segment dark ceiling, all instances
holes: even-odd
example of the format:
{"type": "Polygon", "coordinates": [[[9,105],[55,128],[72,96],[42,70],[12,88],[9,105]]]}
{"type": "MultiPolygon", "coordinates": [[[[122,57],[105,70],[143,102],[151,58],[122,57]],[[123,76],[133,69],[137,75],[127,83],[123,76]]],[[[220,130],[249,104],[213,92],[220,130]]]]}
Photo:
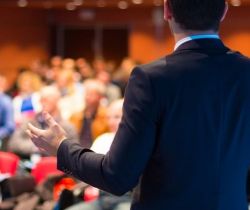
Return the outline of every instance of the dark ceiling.
{"type": "MultiPolygon", "coordinates": [[[[81,8],[93,8],[97,7],[110,8],[121,8],[125,9],[133,7],[150,7],[159,6],[163,5],[164,0],[0,0],[0,7],[18,7],[18,4],[20,7],[41,8],[47,9],[58,8],[62,9],[64,8],[68,8],[69,10],[73,10],[80,7],[81,8]]],[[[246,5],[250,5],[250,0],[229,0],[230,4],[235,6],[246,5]]]]}

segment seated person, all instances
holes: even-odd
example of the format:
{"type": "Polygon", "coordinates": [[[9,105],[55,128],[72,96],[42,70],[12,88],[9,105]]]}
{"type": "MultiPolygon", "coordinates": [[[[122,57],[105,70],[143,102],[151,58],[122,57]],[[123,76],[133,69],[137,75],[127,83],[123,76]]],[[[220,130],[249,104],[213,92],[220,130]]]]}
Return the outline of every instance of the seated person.
{"type": "MultiPolygon", "coordinates": [[[[40,94],[41,100],[40,98],[41,105],[43,110],[46,111],[52,115],[56,120],[65,130],[68,134],[70,139],[78,139],[77,134],[73,126],[68,122],[62,119],[61,116],[60,112],[58,108],[58,102],[60,98],[60,93],[58,89],[56,87],[52,86],[48,86],[41,89],[40,94]]],[[[38,150],[30,140],[27,134],[26,135],[27,125],[28,121],[27,121],[17,128],[10,140],[8,147],[9,151],[16,153],[16,154],[25,159],[29,158],[33,153],[37,153],[39,151],[38,150]]],[[[45,128],[45,121],[44,123],[42,116],[41,118],[41,113],[39,113],[34,116],[32,120],[30,121],[29,122],[41,128],[45,128]]],[[[44,155],[46,154],[41,154],[44,155]]]]}
{"type": "MultiPolygon", "coordinates": [[[[122,99],[112,102],[110,105],[107,112],[107,120],[110,131],[110,132],[100,135],[94,142],[91,148],[94,151],[101,154],[105,154],[108,152],[111,145],[113,141],[115,134],[117,130],[122,116],[122,111],[123,101],[122,99]]],[[[112,195],[108,193],[101,191],[99,197],[96,201],[88,202],[87,203],[83,202],[80,203],[70,207],[65,210],[122,210],[129,210],[130,208],[131,201],[131,197],[129,193],[124,195],[120,197],[112,195]]]]}
{"type": "Polygon", "coordinates": [[[94,79],[89,79],[84,81],[85,99],[85,109],[81,112],[74,115],[70,118],[70,122],[77,128],[79,135],[79,141],[82,146],[89,149],[92,144],[94,139],[100,135],[108,131],[108,127],[106,117],[106,107],[102,106],[101,102],[104,97],[106,90],[105,86],[99,81],[94,79]]]}
{"type": "Polygon", "coordinates": [[[106,90],[106,94],[107,102],[109,105],[112,101],[117,100],[121,98],[121,91],[119,87],[111,82],[111,77],[110,73],[106,71],[101,71],[103,72],[99,72],[96,76],[96,79],[103,83],[104,86],[105,84],[106,90]]]}
{"type": "Polygon", "coordinates": [[[27,121],[33,118],[35,114],[41,111],[40,97],[39,92],[42,86],[42,82],[40,77],[36,73],[29,71],[22,71],[24,72],[20,73],[17,79],[18,92],[17,95],[13,98],[14,116],[16,127],[17,127],[23,124],[22,123],[27,121]]]}
{"type": "Polygon", "coordinates": [[[6,85],[6,79],[4,76],[0,75],[0,150],[6,150],[5,146],[6,144],[7,139],[12,133],[14,129],[15,125],[14,121],[12,103],[11,98],[4,93],[6,85]]]}
{"type": "Polygon", "coordinates": [[[83,110],[85,105],[83,100],[84,96],[84,89],[81,83],[76,82],[75,80],[75,76],[74,65],[74,61],[71,59],[66,59],[64,63],[65,64],[63,69],[57,74],[56,79],[53,85],[57,87],[59,89],[61,96],[61,98],[59,102],[59,107],[61,111],[63,119],[69,120],[71,116],[83,110]]]}

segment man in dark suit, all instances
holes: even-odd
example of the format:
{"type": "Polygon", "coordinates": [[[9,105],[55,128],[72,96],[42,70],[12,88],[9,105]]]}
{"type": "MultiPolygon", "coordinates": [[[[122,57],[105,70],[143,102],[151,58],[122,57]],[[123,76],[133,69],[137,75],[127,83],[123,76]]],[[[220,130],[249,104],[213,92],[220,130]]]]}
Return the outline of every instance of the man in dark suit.
{"type": "Polygon", "coordinates": [[[30,125],[29,133],[34,143],[52,154],[57,154],[58,160],[58,168],[94,186],[117,195],[121,195],[137,186],[138,196],[134,197],[131,209],[138,210],[247,210],[246,192],[245,188],[247,171],[250,161],[250,60],[238,53],[231,51],[224,46],[217,33],[220,21],[224,18],[227,10],[227,5],[224,0],[165,0],[165,17],[168,21],[176,42],[176,46],[173,53],[150,64],[135,67],[126,90],[122,121],[108,155],[96,154],[90,150],[82,148],[70,140],[65,140],[65,135],[62,130],[46,112],[44,116],[50,126],[48,130],[41,131],[30,125]]]}

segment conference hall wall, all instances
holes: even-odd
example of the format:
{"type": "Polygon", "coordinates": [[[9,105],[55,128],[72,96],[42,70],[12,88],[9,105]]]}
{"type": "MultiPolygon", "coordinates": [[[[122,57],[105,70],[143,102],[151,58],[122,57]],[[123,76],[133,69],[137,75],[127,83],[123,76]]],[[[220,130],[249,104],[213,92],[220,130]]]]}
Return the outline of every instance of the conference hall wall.
{"type": "MultiPolygon", "coordinates": [[[[0,73],[5,74],[12,82],[15,78],[17,72],[20,67],[28,67],[34,60],[38,59],[47,60],[55,51],[60,49],[60,45],[55,47],[59,49],[54,49],[56,44],[61,43],[59,41],[51,38],[51,31],[59,30],[63,28],[72,27],[76,27],[80,28],[84,27],[93,28],[98,25],[112,27],[116,28],[120,27],[128,29],[128,44],[126,53],[133,58],[142,63],[149,62],[172,51],[174,42],[166,23],[161,20],[162,15],[160,12],[162,8],[154,9],[150,8],[122,10],[114,9],[104,9],[90,10],[85,13],[82,11],[51,10],[20,8],[0,8],[1,19],[0,20],[0,73]]],[[[221,36],[227,45],[233,49],[237,49],[250,57],[250,26],[249,21],[250,19],[249,6],[241,7],[230,7],[229,15],[222,26],[221,36]]]]}

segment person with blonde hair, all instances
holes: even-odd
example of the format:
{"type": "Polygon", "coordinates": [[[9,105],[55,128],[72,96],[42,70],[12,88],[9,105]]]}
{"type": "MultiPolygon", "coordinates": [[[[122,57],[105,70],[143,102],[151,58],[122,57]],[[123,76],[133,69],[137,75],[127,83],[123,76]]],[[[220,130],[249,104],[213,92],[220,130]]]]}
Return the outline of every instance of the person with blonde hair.
{"type": "Polygon", "coordinates": [[[92,150],[98,153],[102,154],[106,154],[109,150],[119,126],[122,116],[122,109],[124,100],[123,99],[119,99],[114,101],[108,106],[106,114],[107,122],[109,130],[110,131],[103,134],[102,134],[95,139],[91,147],[92,150]]]}
{"type": "Polygon", "coordinates": [[[74,71],[76,67],[76,64],[74,59],[70,58],[65,58],[64,60],[63,58],[62,65],[62,69],[66,70],[70,70],[74,71]]]}
{"type": "Polygon", "coordinates": [[[17,79],[18,91],[18,95],[14,97],[13,101],[14,111],[14,116],[15,122],[17,126],[28,119],[34,117],[32,116],[40,111],[41,111],[40,98],[39,91],[43,85],[41,79],[38,74],[35,73],[30,71],[24,71],[19,75],[17,79]]]}

